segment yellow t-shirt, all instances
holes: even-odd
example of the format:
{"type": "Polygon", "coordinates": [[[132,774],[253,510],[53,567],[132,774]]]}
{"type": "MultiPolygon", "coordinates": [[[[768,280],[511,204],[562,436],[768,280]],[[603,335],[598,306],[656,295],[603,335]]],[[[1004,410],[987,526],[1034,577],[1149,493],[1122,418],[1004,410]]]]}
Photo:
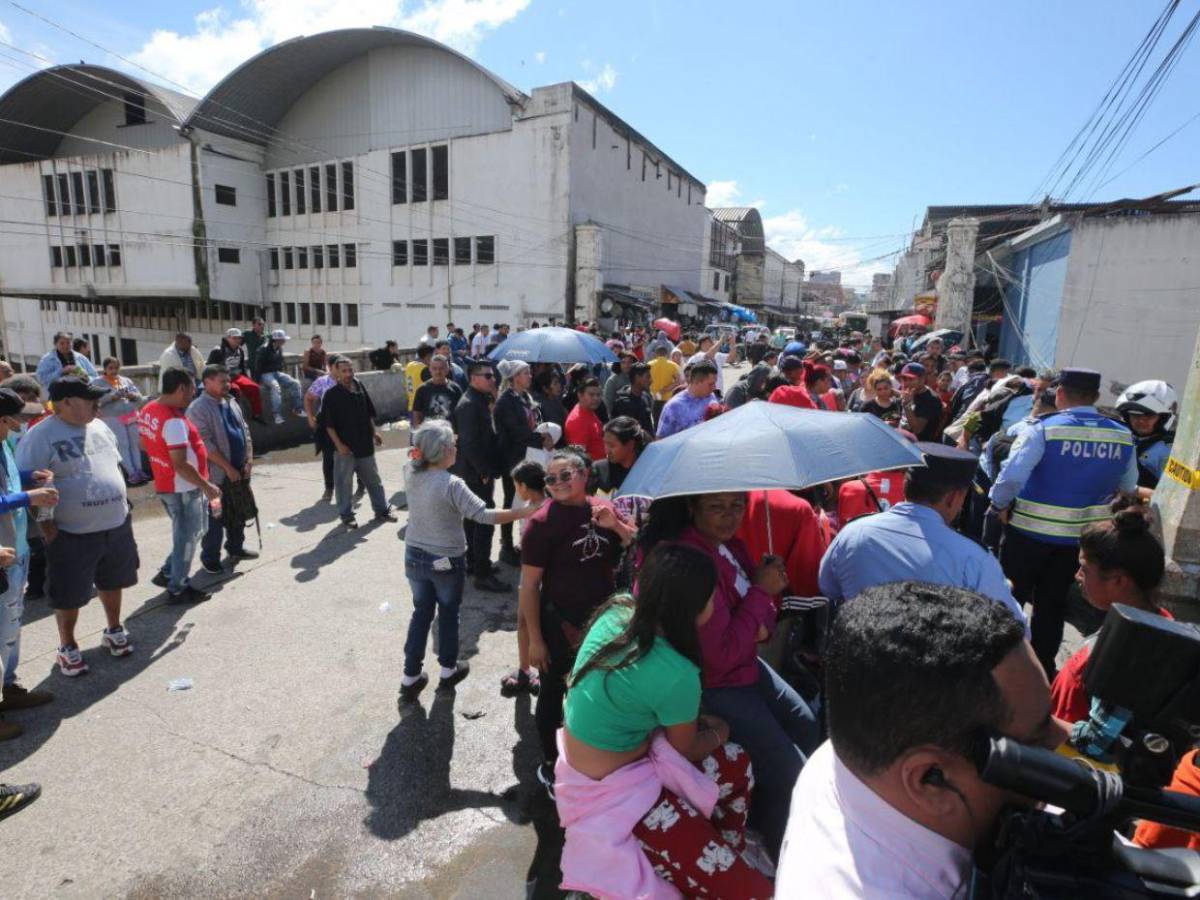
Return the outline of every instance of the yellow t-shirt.
{"type": "Polygon", "coordinates": [[[426,364],[418,360],[414,360],[407,363],[404,367],[404,372],[406,383],[406,388],[410,406],[413,398],[417,389],[423,382],[421,378],[421,373],[426,364]]]}
{"type": "Polygon", "coordinates": [[[651,375],[651,391],[655,399],[665,402],[670,399],[669,389],[675,382],[681,370],[678,364],[665,357],[657,357],[649,363],[651,375]]]}

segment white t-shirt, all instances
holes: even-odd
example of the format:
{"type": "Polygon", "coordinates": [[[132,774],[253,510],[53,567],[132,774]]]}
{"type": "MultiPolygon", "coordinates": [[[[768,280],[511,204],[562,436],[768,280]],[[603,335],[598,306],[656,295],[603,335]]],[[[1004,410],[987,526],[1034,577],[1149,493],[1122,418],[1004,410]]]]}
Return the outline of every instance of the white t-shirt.
{"type": "MultiPolygon", "coordinates": [[[[712,361],[717,367],[716,390],[724,393],[723,375],[725,364],[730,354],[718,352],[711,357],[712,361]]],[[[708,358],[707,352],[698,352],[688,359],[687,365],[693,365],[702,360],[708,358]]]]}
{"type": "Polygon", "coordinates": [[[477,358],[483,356],[488,338],[489,337],[481,332],[475,335],[471,341],[471,352],[472,356],[477,358]]]}

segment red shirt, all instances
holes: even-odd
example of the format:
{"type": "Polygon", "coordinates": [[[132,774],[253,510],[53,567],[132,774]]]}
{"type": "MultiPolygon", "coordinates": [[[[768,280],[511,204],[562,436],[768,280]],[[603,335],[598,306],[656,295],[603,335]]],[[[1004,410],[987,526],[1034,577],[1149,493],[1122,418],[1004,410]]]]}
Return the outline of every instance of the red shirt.
{"type": "Polygon", "coordinates": [[[775,389],[769,397],[769,402],[778,403],[806,409],[819,409],[806,386],[802,385],[784,385],[775,389]]]}
{"type": "Polygon", "coordinates": [[[139,432],[151,463],[156,492],[163,493],[180,493],[198,490],[198,486],[185,480],[177,474],[171,461],[170,450],[186,448],[187,460],[203,478],[208,479],[207,450],[195,426],[187,418],[183,409],[168,406],[156,400],[144,406],[138,416],[139,432]]]}
{"type": "Polygon", "coordinates": [[[904,471],[899,471],[869,473],[861,478],[849,480],[841,485],[838,494],[838,513],[839,527],[844,527],[847,523],[865,515],[875,514],[888,509],[904,500],[904,471]]]}
{"type": "MultiPolygon", "coordinates": [[[[1200,835],[1147,820],[1141,820],[1137,827],[1133,839],[1134,843],[1140,847],[1156,849],[1175,848],[1200,849],[1200,835]]],[[[1200,769],[1197,764],[1197,750],[1191,750],[1183,755],[1166,790],[1187,794],[1193,797],[1200,797],[1200,769]]]]}
{"type": "Polygon", "coordinates": [[[771,551],[783,560],[788,576],[790,594],[807,597],[819,595],[818,574],[819,565],[826,548],[826,541],[817,517],[809,503],[785,490],[750,491],[747,496],[748,502],[746,514],[736,535],[744,544],[751,560],[760,560],[771,551]],[[768,540],[767,519],[768,505],[770,510],[770,540],[768,540]]]}
{"type": "Polygon", "coordinates": [[[595,412],[587,409],[577,403],[568,415],[564,424],[564,435],[567,443],[582,446],[588,453],[593,461],[604,459],[606,454],[603,438],[603,426],[595,412]]]}

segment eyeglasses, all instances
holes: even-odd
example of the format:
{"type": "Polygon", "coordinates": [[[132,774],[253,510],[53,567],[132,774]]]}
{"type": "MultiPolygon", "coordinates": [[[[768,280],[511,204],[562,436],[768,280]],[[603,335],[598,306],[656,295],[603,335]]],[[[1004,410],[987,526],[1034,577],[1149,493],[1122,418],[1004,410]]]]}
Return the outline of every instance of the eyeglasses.
{"type": "Polygon", "coordinates": [[[484,372],[479,372],[473,373],[472,377],[479,377],[491,380],[495,380],[495,373],[488,371],[484,372]]]}
{"type": "Polygon", "coordinates": [[[544,478],[544,483],[548,486],[553,486],[557,484],[567,484],[577,475],[583,470],[580,469],[571,469],[564,471],[559,477],[548,473],[544,478]]]}

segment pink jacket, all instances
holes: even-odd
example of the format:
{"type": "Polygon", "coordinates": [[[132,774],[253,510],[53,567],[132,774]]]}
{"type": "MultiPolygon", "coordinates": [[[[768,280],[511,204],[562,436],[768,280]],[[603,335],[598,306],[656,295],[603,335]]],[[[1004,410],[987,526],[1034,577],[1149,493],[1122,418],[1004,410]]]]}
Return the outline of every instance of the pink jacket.
{"type": "Polygon", "coordinates": [[[648,754],[597,781],[573,769],[567,761],[561,728],[558,734],[559,757],[555,769],[555,796],[560,821],[566,833],[561,862],[563,890],[580,890],[601,900],[674,900],[682,895],[670,884],[660,879],[631,832],[653,807],[664,788],[681,797],[708,819],[718,798],[718,786],[670,745],[661,729],[654,734],[648,754]]]}
{"type": "MultiPolygon", "coordinates": [[[[706,541],[692,526],[680,535],[679,541],[706,552],[714,562],[718,575],[713,614],[699,632],[703,665],[702,679],[704,688],[736,687],[754,684],[758,678],[757,633],[761,625],[771,632],[775,628],[777,610],[774,597],[761,588],[751,585],[742,597],[737,590],[737,569],[720,552],[706,541]]],[[[724,545],[738,561],[748,577],[752,577],[754,569],[744,544],[737,537],[724,545]]]]}

